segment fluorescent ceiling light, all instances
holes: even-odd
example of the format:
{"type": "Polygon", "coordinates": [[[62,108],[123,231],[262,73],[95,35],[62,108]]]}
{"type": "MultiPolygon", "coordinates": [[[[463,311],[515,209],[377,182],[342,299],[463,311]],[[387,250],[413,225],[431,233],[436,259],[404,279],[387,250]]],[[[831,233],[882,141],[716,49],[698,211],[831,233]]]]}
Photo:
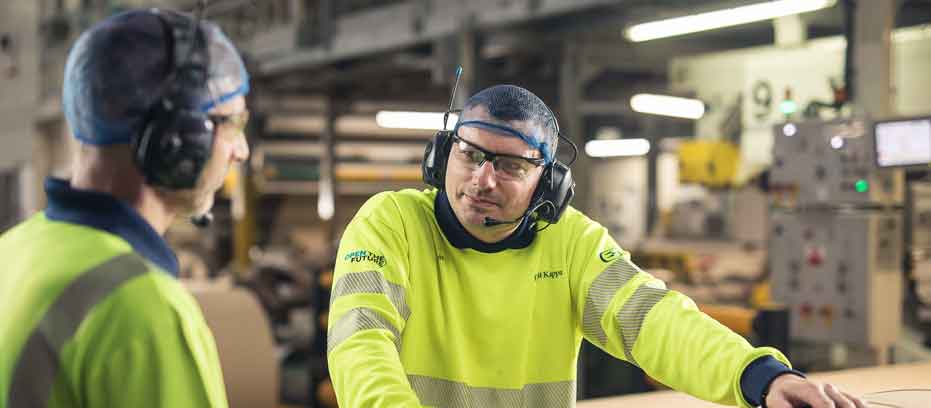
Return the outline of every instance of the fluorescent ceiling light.
{"type": "Polygon", "coordinates": [[[630,41],[639,42],[738,25],[823,9],[834,5],[837,0],[778,0],[687,16],[662,20],[635,25],[625,30],[625,35],[630,41]]]}
{"type": "Polygon", "coordinates": [[[650,142],[645,139],[616,139],[614,140],[594,140],[590,141],[585,144],[585,152],[591,157],[611,157],[634,156],[641,156],[647,154],[650,150],[650,142]]]}
{"type": "MultiPolygon", "coordinates": [[[[375,117],[376,123],[381,127],[386,128],[409,129],[438,130],[443,129],[443,117],[444,113],[426,112],[392,111],[378,111],[375,117]]],[[[450,114],[448,120],[448,126],[452,127],[458,119],[457,114],[450,114]]]]}
{"type": "Polygon", "coordinates": [[[637,112],[691,119],[698,119],[703,116],[705,109],[704,103],[700,100],[694,99],[652,94],[637,94],[631,98],[630,103],[633,110],[637,112]]]}

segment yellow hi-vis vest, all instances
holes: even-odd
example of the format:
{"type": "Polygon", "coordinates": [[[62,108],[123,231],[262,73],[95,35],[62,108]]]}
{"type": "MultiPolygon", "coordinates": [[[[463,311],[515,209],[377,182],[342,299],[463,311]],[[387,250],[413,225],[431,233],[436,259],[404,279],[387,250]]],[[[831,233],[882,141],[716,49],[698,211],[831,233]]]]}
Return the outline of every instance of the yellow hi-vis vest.
{"type": "Polygon", "coordinates": [[[226,408],[228,404],[214,339],[195,300],[176,279],[137,253],[123,237],[82,225],[51,220],[43,213],[39,213],[0,236],[0,331],[0,408],[41,407],[119,407],[226,408]]]}
{"type": "Polygon", "coordinates": [[[575,403],[576,362],[582,337],[614,356],[639,366],[652,377],[673,388],[716,403],[750,407],[741,394],[740,375],[755,358],[770,355],[789,365],[787,358],[773,348],[754,348],[744,339],[698,310],[694,302],[635,266],[602,226],[570,207],[558,223],[539,233],[529,247],[488,253],[451,246],[434,217],[435,190],[406,190],[375,195],[361,208],[344,233],[339,249],[329,315],[328,358],[331,377],[341,407],[572,407],[575,403]]]}

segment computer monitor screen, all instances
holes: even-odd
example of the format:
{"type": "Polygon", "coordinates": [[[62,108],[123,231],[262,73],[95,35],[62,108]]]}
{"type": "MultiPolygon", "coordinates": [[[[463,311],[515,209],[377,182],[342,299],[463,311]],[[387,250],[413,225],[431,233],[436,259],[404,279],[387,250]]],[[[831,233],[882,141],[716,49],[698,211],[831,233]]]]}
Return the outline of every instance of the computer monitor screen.
{"type": "Polygon", "coordinates": [[[879,167],[887,167],[921,165],[931,164],[931,117],[922,119],[916,119],[879,122],[875,124],[874,132],[875,136],[876,162],[879,167]]]}

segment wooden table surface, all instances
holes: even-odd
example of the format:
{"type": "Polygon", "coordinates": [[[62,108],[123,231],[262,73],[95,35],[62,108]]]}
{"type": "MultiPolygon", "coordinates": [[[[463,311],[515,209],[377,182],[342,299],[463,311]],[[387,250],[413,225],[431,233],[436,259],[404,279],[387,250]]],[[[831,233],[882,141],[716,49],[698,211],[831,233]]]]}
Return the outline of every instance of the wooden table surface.
{"type": "MultiPolygon", "coordinates": [[[[931,363],[920,363],[916,364],[892,365],[809,374],[809,378],[821,382],[831,383],[856,396],[895,389],[931,389],[931,363]]],[[[702,408],[719,408],[723,405],[706,402],[676,391],[660,391],[640,394],[580,401],[577,408],[617,408],[650,407],[702,408]]],[[[868,400],[892,404],[906,408],[931,408],[931,392],[894,394],[876,394],[864,397],[868,400]]],[[[874,405],[884,407],[890,405],[874,405]]]]}

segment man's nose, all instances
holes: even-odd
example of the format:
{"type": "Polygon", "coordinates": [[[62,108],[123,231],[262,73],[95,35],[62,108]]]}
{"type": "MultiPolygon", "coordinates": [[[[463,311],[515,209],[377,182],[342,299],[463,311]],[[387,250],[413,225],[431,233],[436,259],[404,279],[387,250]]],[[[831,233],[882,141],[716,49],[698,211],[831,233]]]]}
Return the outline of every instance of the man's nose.
{"type": "Polygon", "coordinates": [[[479,187],[483,189],[493,189],[496,185],[496,179],[495,170],[492,161],[486,161],[480,166],[475,170],[474,175],[477,179],[479,187]]]}

